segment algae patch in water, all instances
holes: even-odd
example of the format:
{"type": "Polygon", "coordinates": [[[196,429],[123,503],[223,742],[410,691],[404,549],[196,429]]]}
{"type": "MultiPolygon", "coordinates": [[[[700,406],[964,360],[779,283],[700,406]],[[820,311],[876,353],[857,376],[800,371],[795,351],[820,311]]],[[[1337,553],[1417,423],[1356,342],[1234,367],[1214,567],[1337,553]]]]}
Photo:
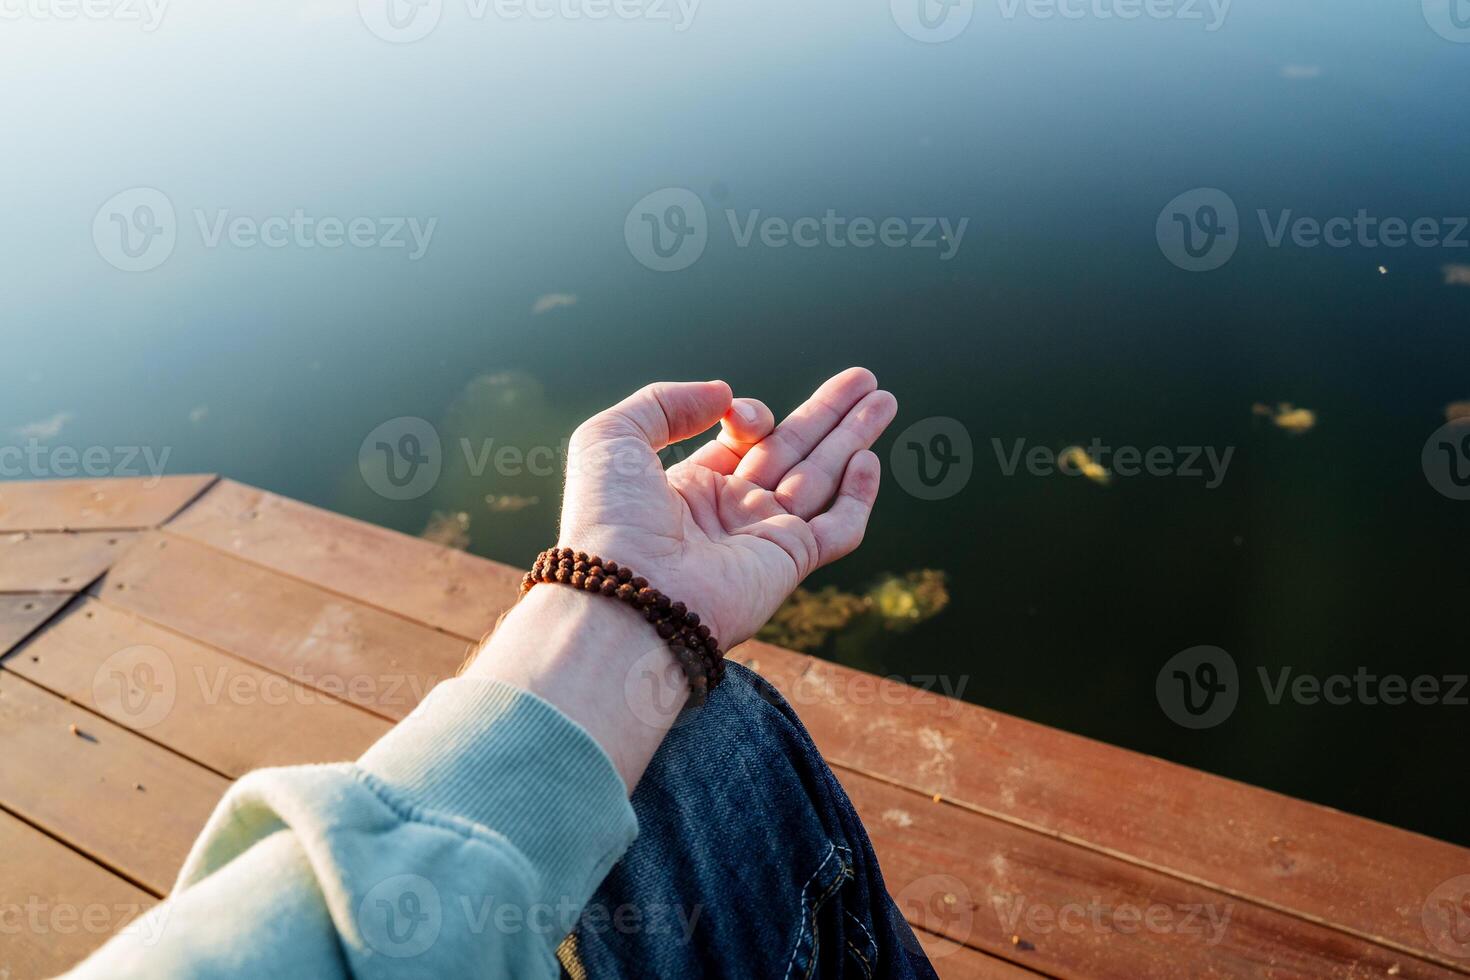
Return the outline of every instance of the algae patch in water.
{"type": "Polygon", "coordinates": [[[460,550],[466,550],[470,542],[470,515],[465,512],[447,512],[434,511],[425,529],[419,536],[424,539],[439,545],[460,550]]]}
{"type": "Polygon", "coordinates": [[[862,594],[848,592],[829,586],[816,591],[797,589],[758,633],[758,639],[801,651],[812,651],[822,646],[830,637],[861,625],[878,625],[889,631],[907,630],[935,616],[947,606],[949,597],[945,572],[933,569],[923,569],[900,575],[888,575],[862,594]]]}

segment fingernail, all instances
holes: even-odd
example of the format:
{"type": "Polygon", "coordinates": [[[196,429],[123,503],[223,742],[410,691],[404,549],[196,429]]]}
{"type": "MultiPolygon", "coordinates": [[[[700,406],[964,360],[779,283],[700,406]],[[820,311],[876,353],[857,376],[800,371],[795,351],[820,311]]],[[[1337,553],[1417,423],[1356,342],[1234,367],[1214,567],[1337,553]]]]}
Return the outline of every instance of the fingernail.
{"type": "Polygon", "coordinates": [[[740,417],[748,423],[755,423],[758,417],[757,412],[754,407],[746,403],[738,402],[734,406],[735,410],[740,417]]]}

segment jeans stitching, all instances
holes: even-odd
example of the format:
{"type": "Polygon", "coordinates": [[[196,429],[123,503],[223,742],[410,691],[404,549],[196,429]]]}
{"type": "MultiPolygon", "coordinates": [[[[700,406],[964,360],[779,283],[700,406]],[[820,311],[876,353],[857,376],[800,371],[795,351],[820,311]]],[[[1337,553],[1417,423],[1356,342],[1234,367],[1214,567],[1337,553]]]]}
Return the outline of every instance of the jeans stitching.
{"type": "MultiPolygon", "coordinates": [[[[819,874],[838,849],[838,845],[829,841],[829,849],[822,861],[817,868],[804,884],[799,895],[799,903],[802,907],[801,928],[788,960],[788,966],[783,976],[789,978],[794,964],[796,955],[805,936],[807,918],[805,908],[806,893],[811,883],[819,874]]],[[[851,853],[844,847],[843,852],[851,853]]]]}
{"type": "Polygon", "coordinates": [[[788,960],[788,966],[784,974],[785,978],[790,976],[797,952],[804,937],[806,924],[806,919],[804,908],[806,890],[835,852],[837,845],[829,843],[829,850],[820,864],[803,886],[798,900],[803,907],[801,922],[801,928],[788,960]]]}
{"type": "Polygon", "coordinates": [[[862,965],[865,976],[871,978],[872,976],[872,967],[869,961],[857,947],[850,940],[846,940],[846,945],[849,951],[858,958],[862,965]]]}
{"type": "Polygon", "coordinates": [[[865,975],[870,979],[873,975],[873,970],[869,955],[876,959],[878,951],[878,944],[874,938],[861,921],[848,910],[844,909],[844,916],[860,929],[868,942],[868,956],[863,953],[850,939],[845,940],[849,950],[861,961],[865,975]]]}
{"type": "Polygon", "coordinates": [[[804,975],[804,980],[809,980],[816,969],[820,955],[820,934],[816,927],[816,917],[821,908],[840,887],[852,879],[852,875],[849,867],[844,865],[839,874],[828,887],[826,891],[814,902],[809,912],[803,915],[803,933],[805,926],[805,921],[808,914],[812,924],[813,939],[812,956],[804,975]]]}

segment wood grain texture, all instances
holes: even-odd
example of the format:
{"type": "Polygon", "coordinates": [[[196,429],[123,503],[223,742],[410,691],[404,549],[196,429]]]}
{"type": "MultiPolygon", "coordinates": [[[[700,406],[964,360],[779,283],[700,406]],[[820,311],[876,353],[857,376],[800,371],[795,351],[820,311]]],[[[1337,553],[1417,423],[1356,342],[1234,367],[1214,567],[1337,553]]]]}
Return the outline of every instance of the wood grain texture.
{"type": "Polygon", "coordinates": [[[389,730],[391,723],[366,711],[147,622],[134,614],[88,598],[4,660],[4,668],[232,778],[259,767],[352,760],[389,730]]]}
{"type": "Polygon", "coordinates": [[[213,481],[214,477],[206,475],[10,482],[0,483],[0,531],[47,531],[152,528],[169,519],[213,481]]]}
{"type": "Polygon", "coordinates": [[[169,532],[191,539],[471,641],[480,639],[515,598],[521,573],[504,565],[307,505],[227,480],[218,483],[168,525],[169,532]]]}
{"type": "Polygon", "coordinates": [[[438,681],[454,675],[468,653],[466,641],[182,538],[157,532],[140,539],[92,590],[111,605],[295,680],[303,686],[326,692],[395,720],[404,717],[438,681]]]}
{"type": "Polygon", "coordinates": [[[0,767],[0,804],[84,853],[162,895],[170,887],[191,843],[229,781],[132,733],[64,701],[0,669],[0,745],[4,746],[4,765],[0,767]]]}
{"type": "Polygon", "coordinates": [[[1173,980],[1184,977],[1420,978],[1454,978],[1454,971],[1307,921],[998,820],[988,818],[857,773],[838,772],[881,857],[886,884],[906,917],[927,931],[1057,977],[1105,980],[1173,980]]]}
{"type": "MultiPolygon", "coordinates": [[[[939,793],[988,812],[1159,868],[1417,951],[1432,952],[1419,922],[1419,910],[1432,887],[1468,866],[1470,852],[1448,844],[1143,756],[753,642],[732,655],[755,660],[793,702],[830,761],[932,794],[939,793]],[[1119,795],[1120,784],[1135,788],[1119,795]]],[[[375,548],[365,542],[347,550],[354,560],[342,562],[329,539],[348,531],[342,518],[234,484],[221,484],[178,518],[169,530],[199,536],[250,558],[303,576],[326,575],[336,590],[371,603],[391,587],[395,611],[419,621],[468,636],[479,628],[456,618],[445,603],[435,564],[424,558],[380,562],[369,575],[355,570],[356,557],[375,548]]],[[[508,568],[480,582],[486,616],[511,602],[518,573],[508,568]]],[[[423,542],[360,525],[350,531],[387,552],[391,538],[407,551],[439,550],[423,542]]]]}
{"type": "Polygon", "coordinates": [[[0,593],[46,591],[75,592],[84,588],[107,568],[137,536],[135,532],[111,531],[34,533],[21,531],[0,534],[0,593]]]}
{"type": "Polygon", "coordinates": [[[115,932],[131,924],[157,901],[150,895],[14,817],[0,811],[0,977],[16,980],[50,977],[76,964],[115,932]]]}
{"type": "Polygon", "coordinates": [[[940,980],[1038,980],[1042,975],[1001,959],[921,930],[915,930],[915,934],[940,980]]]}
{"type": "Polygon", "coordinates": [[[1229,892],[1458,966],[1437,951],[1424,932],[1421,915],[1427,897],[1442,881],[1470,871],[1470,850],[898,684],[764,644],[745,644],[734,657],[752,661],[790,699],[828,761],[933,795],[1229,892]]]}
{"type": "Polygon", "coordinates": [[[0,656],[20,642],[58,610],[71,598],[68,594],[0,594],[0,656]]]}

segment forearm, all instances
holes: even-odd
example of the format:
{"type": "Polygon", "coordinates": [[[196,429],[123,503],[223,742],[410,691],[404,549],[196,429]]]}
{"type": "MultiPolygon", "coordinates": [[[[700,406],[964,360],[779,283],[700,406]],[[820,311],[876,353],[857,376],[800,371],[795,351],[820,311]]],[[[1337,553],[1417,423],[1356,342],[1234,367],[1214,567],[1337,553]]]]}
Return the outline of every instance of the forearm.
{"type": "Polygon", "coordinates": [[[396,965],[412,964],[418,975],[466,977],[555,976],[554,950],[584,904],[637,831],[621,777],[594,739],[560,712],[534,695],[479,677],[447,681],[354,765],[304,766],[253,772],[231,788],[195,844],[168,901],[148,927],[117,937],[78,970],[77,977],[211,978],[380,976],[396,965]]]}
{"type": "Polygon", "coordinates": [[[689,697],[688,683],[666,645],[638,612],[623,603],[554,585],[536,586],[512,609],[487,641],[465,675],[497,680],[538,695],[584,728],[607,752],[630,793],[689,697]]]}

